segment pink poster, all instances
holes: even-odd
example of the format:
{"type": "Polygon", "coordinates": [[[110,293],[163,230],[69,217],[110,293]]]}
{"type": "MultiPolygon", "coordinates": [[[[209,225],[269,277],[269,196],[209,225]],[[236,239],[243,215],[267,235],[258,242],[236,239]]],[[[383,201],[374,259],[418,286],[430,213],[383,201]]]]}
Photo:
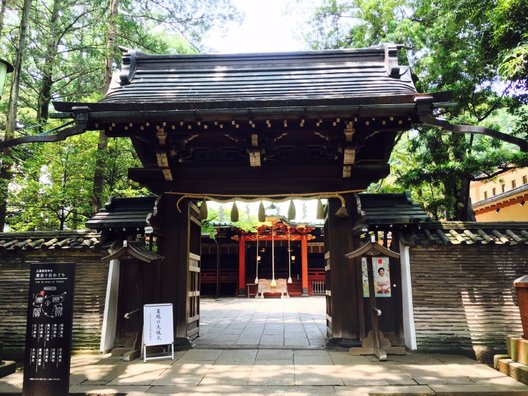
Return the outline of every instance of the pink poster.
{"type": "Polygon", "coordinates": [[[373,267],[374,280],[375,292],[375,297],[391,297],[391,282],[390,278],[389,257],[372,257],[373,267]]]}

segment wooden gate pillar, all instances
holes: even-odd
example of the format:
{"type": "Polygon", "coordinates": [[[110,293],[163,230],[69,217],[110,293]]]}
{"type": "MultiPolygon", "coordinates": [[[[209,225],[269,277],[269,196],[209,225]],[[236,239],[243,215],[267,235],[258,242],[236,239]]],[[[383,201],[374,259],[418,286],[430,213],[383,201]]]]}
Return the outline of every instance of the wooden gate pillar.
{"type": "Polygon", "coordinates": [[[195,300],[199,301],[199,279],[200,227],[196,222],[195,216],[190,214],[196,212],[196,208],[189,200],[181,200],[177,208],[178,196],[164,195],[158,205],[158,216],[163,222],[159,246],[159,253],[165,257],[161,265],[160,294],[160,303],[172,303],[173,307],[175,344],[191,347],[188,339],[192,339],[198,335],[198,319],[199,315],[195,306],[195,300]],[[198,274],[198,281],[194,278],[193,274],[198,274]],[[198,289],[195,288],[198,282],[198,289]]]}
{"type": "Polygon", "coordinates": [[[359,294],[358,290],[362,290],[361,275],[356,269],[347,264],[345,254],[356,249],[360,244],[352,234],[355,221],[356,205],[355,199],[350,195],[345,197],[349,216],[344,218],[335,215],[342,203],[337,199],[329,199],[327,215],[325,223],[325,252],[326,264],[325,268],[329,273],[330,288],[327,284],[327,322],[329,342],[340,342],[340,340],[359,340],[360,334],[360,318],[359,314],[360,308],[359,294]]]}

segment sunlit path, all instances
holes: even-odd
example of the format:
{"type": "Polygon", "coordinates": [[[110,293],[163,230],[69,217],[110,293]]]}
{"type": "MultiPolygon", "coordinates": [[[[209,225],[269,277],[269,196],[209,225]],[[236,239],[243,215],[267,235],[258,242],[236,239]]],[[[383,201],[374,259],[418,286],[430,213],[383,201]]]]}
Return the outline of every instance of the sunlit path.
{"type": "Polygon", "coordinates": [[[197,348],[290,348],[311,349],[324,347],[326,330],[325,321],[325,300],[323,296],[316,297],[279,299],[239,298],[201,299],[200,337],[194,341],[197,348]]]}

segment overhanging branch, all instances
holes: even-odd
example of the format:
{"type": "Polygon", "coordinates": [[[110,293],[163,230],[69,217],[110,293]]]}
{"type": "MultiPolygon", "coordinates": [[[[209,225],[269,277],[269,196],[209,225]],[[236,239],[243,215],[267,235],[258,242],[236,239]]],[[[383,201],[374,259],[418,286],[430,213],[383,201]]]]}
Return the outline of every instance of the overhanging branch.
{"type": "Polygon", "coordinates": [[[81,134],[86,132],[88,117],[88,108],[83,108],[75,110],[80,111],[76,113],[74,122],[69,122],[58,127],[54,128],[39,135],[29,136],[25,136],[0,142],[0,149],[16,146],[29,143],[41,143],[62,141],[69,137],[81,134]],[[74,123],[74,126],[68,127],[74,123]]]}
{"type": "Polygon", "coordinates": [[[429,115],[421,115],[420,120],[425,124],[433,126],[437,126],[455,133],[465,134],[465,133],[486,135],[487,136],[517,145],[522,152],[528,152],[528,142],[524,139],[509,135],[490,128],[470,125],[459,125],[451,124],[445,120],[437,119],[429,115]]]}
{"type": "Polygon", "coordinates": [[[510,143],[518,146],[521,151],[528,153],[528,140],[514,136],[489,128],[480,126],[468,125],[462,125],[452,124],[445,120],[439,119],[432,116],[432,97],[421,97],[419,98],[415,98],[417,105],[417,111],[421,122],[427,125],[435,126],[455,133],[466,134],[464,133],[475,134],[479,134],[484,135],[510,143]]]}

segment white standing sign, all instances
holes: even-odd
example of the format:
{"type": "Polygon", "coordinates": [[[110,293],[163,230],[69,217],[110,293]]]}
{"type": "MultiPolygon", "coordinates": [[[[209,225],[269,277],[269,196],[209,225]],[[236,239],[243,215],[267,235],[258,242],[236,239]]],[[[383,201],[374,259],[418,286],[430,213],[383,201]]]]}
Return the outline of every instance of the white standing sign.
{"type": "Polygon", "coordinates": [[[170,346],[172,359],[174,359],[174,353],[173,310],[172,304],[168,303],[166,304],[144,304],[144,311],[143,340],[143,350],[144,360],[160,359],[170,357],[167,355],[163,356],[147,357],[147,347],[152,346],[170,346]]]}

